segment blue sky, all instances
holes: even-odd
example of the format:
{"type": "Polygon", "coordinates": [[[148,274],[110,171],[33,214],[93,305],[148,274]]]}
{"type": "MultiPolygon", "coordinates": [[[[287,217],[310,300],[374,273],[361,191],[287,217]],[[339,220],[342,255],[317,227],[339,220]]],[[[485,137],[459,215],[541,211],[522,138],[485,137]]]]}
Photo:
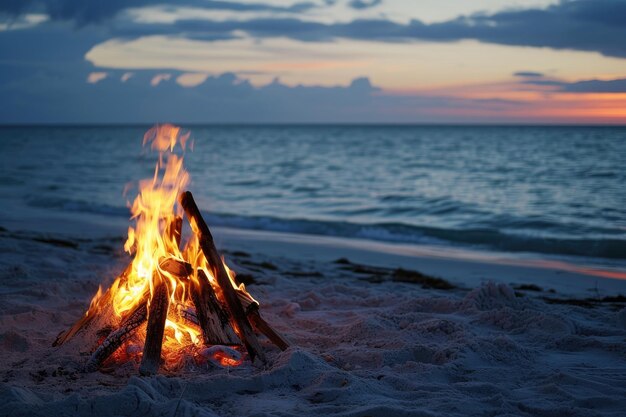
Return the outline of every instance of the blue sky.
{"type": "Polygon", "coordinates": [[[183,0],[172,2],[145,0],[128,1],[30,0],[0,2],[0,123],[55,123],[252,122],[519,123],[626,123],[626,0],[474,0],[295,0],[183,0]]]}

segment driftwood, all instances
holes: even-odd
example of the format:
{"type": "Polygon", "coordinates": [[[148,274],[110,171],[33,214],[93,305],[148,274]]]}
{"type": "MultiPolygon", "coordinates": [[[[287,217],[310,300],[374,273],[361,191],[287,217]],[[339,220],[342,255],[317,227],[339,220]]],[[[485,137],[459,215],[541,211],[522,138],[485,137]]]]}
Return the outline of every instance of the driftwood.
{"type": "Polygon", "coordinates": [[[134,308],[121,323],[118,329],[109,334],[107,337],[91,356],[85,367],[85,372],[95,372],[102,364],[112,354],[127,340],[133,335],[140,325],[146,321],[147,315],[147,304],[144,300],[134,308]]]}
{"type": "Polygon", "coordinates": [[[139,371],[143,375],[152,375],[157,372],[161,361],[161,354],[165,325],[169,304],[169,291],[168,286],[161,274],[157,274],[159,277],[159,281],[156,285],[150,304],[148,316],[148,321],[142,359],[139,371]]]}
{"type": "MultiPolygon", "coordinates": [[[[169,308],[170,296],[169,289],[165,277],[159,272],[155,272],[154,277],[158,277],[158,282],[155,287],[153,295],[150,304],[148,318],[148,322],[140,371],[141,375],[152,375],[157,372],[161,362],[161,354],[165,325],[169,308]]],[[[187,278],[192,272],[192,268],[190,264],[172,257],[169,257],[160,259],[159,268],[179,278],[187,278]]]]}
{"type": "Polygon", "coordinates": [[[258,332],[263,334],[273,343],[283,351],[289,347],[290,343],[263,319],[260,313],[259,303],[253,299],[246,293],[238,289],[237,294],[241,303],[244,308],[247,317],[250,322],[258,332]]]}
{"type": "MultiPolygon", "coordinates": [[[[290,346],[290,342],[276,331],[273,327],[262,318],[260,311],[259,304],[244,293],[240,291],[237,292],[246,313],[247,318],[258,332],[263,334],[273,343],[282,350],[286,350],[290,346]]],[[[199,325],[199,320],[195,312],[180,306],[178,311],[178,315],[190,323],[197,325],[199,325]]]]}
{"type": "Polygon", "coordinates": [[[256,357],[263,363],[267,362],[265,355],[251,326],[248,320],[220,256],[215,246],[212,235],[199,210],[195,202],[191,193],[187,191],[181,194],[179,201],[185,211],[194,232],[198,238],[200,246],[209,264],[214,270],[214,275],[218,284],[222,290],[226,304],[250,357],[253,363],[256,357]]]}
{"type": "Polygon", "coordinates": [[[263,334],[273,343],[279,348],[284,351],[289,347],[289,342],[282,336],[277,332],[261,317],[258,305],[246,314],[248,318],[252,324],[259,332],[263,334]]]}
{"type": "Polygon", "coordinates": [[[168,272],[176,277],[181,279],[185,279],[190,276],[193,272],[193,267],[188,263],[172,257],[164,257],[159,260],[159,268],[164,271],[168,272]]]}
{"type": "MultiPolygon", "coordinates": [[[[52,345],[54,347],[62,345],[73,337],[77,333],[88,326],[98,314],[99,312],[103,311],[104,307],[111,302],[111,288],[109,288],[88,310],[84,316],[80,319],[68,330],[60,333],[52,345]]],[[[125,283],[132,268],[132,261],[117,279],[118,283],[118,287],[125,283]]]]}
{"type": "Polygon", "coordinates": [[[218,300],[214,291],[204,271],[198,269],[198,280],[192,280],[191,285],[191,295],[196,311],[197,320],[202,330],[204,344],[207,346],[214,345],[232,345],[239,344],[239,340],[230,323],[229,314],[224,309],[218,300]]]}

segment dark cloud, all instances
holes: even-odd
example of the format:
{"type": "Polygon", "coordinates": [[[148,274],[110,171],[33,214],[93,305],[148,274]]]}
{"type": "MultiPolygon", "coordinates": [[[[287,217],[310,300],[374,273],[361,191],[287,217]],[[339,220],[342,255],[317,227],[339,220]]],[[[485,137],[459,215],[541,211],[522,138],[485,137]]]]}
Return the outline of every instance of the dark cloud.
{"type": "MultiPolygon", "coordinates": [[[[327,24],[294,18],[265,18],[218,21],[208,20],[190,20],[178,21],[172,24],[146,24],[131,22],[126,19],[114,19],[107,27],[111,28],[111,36],[134,37],[155,34],[183,36],[195,39],[227,39],[239,30],[255,37],[285,37],[305,41],[330,41],[341,38],[389,42],[405,42],[415,40],[446,42],[470,39],[497,44],[565,49],[597,52],[605,55],[626,58],[626,0],[563,0],[557,4],[544,8],[510,10],[489,14],[484,13],[465,16],[442,22],[427,24],[415,19],[406,24],[383,19],[358,20],[327,24]]],[[[160,3],[156,0],[136,0],[132,2],[121,0],[95,1],[73,0],[24,0],[19,2],[0,0],[0,9],[8,13],[22,13],[28,9],[43,9],[55,19],[75,20],[80,23],[95,22],[110,18],[125,8],[160,3]]],[[[300,12],[315,7],[323,7],[324,3],[303,2],[284,7],[260,3],[245,3],[217,0],[182,0],[176,5],[192,5],[207,9],[300,12]]],[[[360,0],[364,5],[378,2],[360,0]]]]}
{"type": "Polygon", "coordinates": [[[604,80],[595,79],[572,82],[560,81],[562,80],[548,79],[526,80],[522,83],[529,85],[546,86],[556,87],[556,91],[575,93],[626,93],[626,78],[618,78],[620,79],[604,80]]]}
{"type": "MultiPolygon", "coordinates": [[[[609,55],[626,57],[626,9],[626,3],[613,0],[576,0],[563,2],[545,9],[520,10],[469,16],[438,23],[426,24],[416,20],[403,24],[383,19],[356,20],[342,23],[321,23],[292,18],[271,18],[230,21],[196,20],[178,21],[172,24],[146,24],[133,22],[124,16],[112,17],[129,5],[158,4],[148,0],[97,2],[60,0],[48,2],[0,0],[0,9],[7,16],[18,16],[35,11],[51,13],[52,20],[30,28],[0,31],[0,123],[145,122],[164,120],[187,122],[396,122],[481,121],[460,114],[483,112],[486,120],[493,120],[494,115],[526,104],[503,100],[481,100],[419,95],[395,96],[379,90],[366,78],[355,79],[350,85],[337,87],[287,86],[278,81],[262,87],[255,87],[239,75],[230,73],[208,77],[204,83],[192,88],[184,88],[174,81],[182,72],[167,70],[135,70],[133,76],[124,83],[120,80],[124,70],[97,69],[83,58],[94,45],[116,37],[132,38],[157,34],[208,40],[229,39],[243,32],[254,37],[287,37],[304,41],[330,41],[341,38],[391,42],[422,40],[445,42],[467,39],[503,44],[597,51],[609,55]],[[94,71],[106,71],[109,77],[94,84],[87,84],[87,76],[94,71]],[[152,87],[149,82],[156,74],[168,72],[172,77],[152,87]],[[108,19],[106,24],[93,24],[108,19]]],[[[522,84],[550,86],[563,92],[626,92],[626,79],[581,81],[570,83],[545,77],[532,71],[521,71],[516,74],[522,84]]],[[[203,4],[208,7],[249,7],[236,2],[189,0],[186,4],[203,4]]],[[[313,3],[295,3],[292,7],[313,3]]]]}
{"type": "Polygon", "coordinates": [[[371,8],[380,5],[382,2],[382,0],[351,0],[348,4],[351,8],[359,10],[371,8]]]}
{"type": "Polygon", "coordinates": [[[585,93],[626,93],[626,78],[620,78],[622,79],[606,80],[587,80],[564,84],[562,87],[563,90],[568,92],[585,93]]]}
{"type": "Polygon", "coordinates": [[[328,24],[303,20],[298,18],[269,18],[229,21],[195,20],[178,21],[172,25],[134,25],[133,31],[144,34],[167,33],[201,38],[205,32],[211,37],[218,33],[245,32],[254,37],[285,37],[306,41],[330,41],[341,38],[389,42],[405,42],[415,40],[450,42],[466,39],[472,39],[487,43],[521,46],[542,47],[598,52],[607,56],[626,57],[626,2],[622,0],[570,0],[542,9],[511,10],[492,14],[478,14],[460,17],[447,21],[429,24],[416,20],[404,24],[384,19],[358,19],[353,21],[328,24]]]}
{"type": "Polygon", "coordinates": [[[224,10],[246,12],[246,11],[296,13],[301,13],[320,6],[312,2],[299,2],[286,6],[279,6],[263,3],[245,3],[233,1],[215,0],[179,0],[174,3],[163,0],[108,0],[104,1],[96,0],[0,0],[0,12],[10,16],[15,16],[30,12],[46,13],[53,20],[59,20],[72,21],[81,26],[90,23],[98,23],[112,18],[125,9],[157,5],[180,6],[191,6],[209,10],[224,10]]]}
{"type": "Polygon", "coordinates": [[[544,74],[539,72],[529,71],[519,71],[512,74],[516,77],[527,78],[540,78],[544,77],[544,74]]]}
{"type": "MultiPolygon", "coordinates": [[[[264,123],[287,122],[291,123],[342,122],[442,122],[450,119],[446,112],[450,109],[469,109],[473,111],[499,112],[521,105],[513,101],[464,99],[450,97],[390,95],[376,87],[365,77],[355,79],[347,86],[324,87],[320,86],[288,86],[277,80],[265,86],[257,87],[238,75],[230,73],[207,77],[204,82],[194,87],[184,87],[175,82],[182,72],[170,70],[135,70],[130,78],[122,83],[123,70],[106,70],[107,77],[93,85],[85,82],[90,71],[100,71],[85,64],[70,71],[50,70],[43,75],[34,68],[22,68],[20,76],[0,77],[0,124],[57,123],[153,123],[157,121],[170,121],[182,123],[242,123],[264,123]],[[157,86],[151,86],[151,81],[156,75],[168,74],[157,86]]],[[[476,120],[455,115],[457,122],[476,120]]]]}

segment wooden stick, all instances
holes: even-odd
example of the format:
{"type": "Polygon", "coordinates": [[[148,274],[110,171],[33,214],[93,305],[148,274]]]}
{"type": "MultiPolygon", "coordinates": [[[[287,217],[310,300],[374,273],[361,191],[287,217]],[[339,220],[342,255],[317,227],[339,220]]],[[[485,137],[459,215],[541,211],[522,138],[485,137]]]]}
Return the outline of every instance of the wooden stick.
{"type": "MultiPolygon", "coordinates": [[[[73,337],[77,333],[88,326],[91,322],[104,308],[111,300],[111,287],[109,287],[105,293],[97,300],[95,304],[90,307],[83,317],[76,322],[71,328],[59,334],[52,345],[54,347],[62,345],[73,337]]],[[[116,279],[118,287],[125,283],[128,276],[132,268],[132,260],[120,276],[116,279]]]]}
{"type": "MultiPolygon", "coordinates": [[[[273,343],[282,350],[286,350],[290,346],[290,342],[273,328],[269,323],[263,319],[260,313],[259,304],[248,296],[240,291],[237,291],[238,295],[242,303],[242,305],[246,313],[247,318],[258,332],[263,334],[273,343]]],[[[179,315],[191,323],[198,325],[199,321],[197,315],[192,311],[179,311],[179,315]]]]}
{"type": "Polygon", "coordinates": [[[173,257],[162,257],[159,261],[159,268],[164,271],[168,272],[173,275],[180,279],[185,279],[189,277],[193,272],[193,267],[189,263],[180,260],[173,257]]]}
{"type": "Polygon", "coordinates": [[[265,355],[251,326],[247,318],[219,254],[215,246],[212,235],[199,210],[190,192],[186,191],[181,194],[179,201],[185,211],[191,225],[192,229],[198,238],[200,246],[209,264],[214,270],[214,274],[218,284],[222,290],[226,303],[252,362],[257,358],[263,363],[267,362],[265,355]]]}
{"type": "Polygon", "coordinates": [[[204,344],[207,346],[216,345],[232,345],[239,344],[238,339],[230,323],[230,318],[228,313],[224,309],[218,300],[208,278],[203,270],[198,270],[198,280],[192,280],[191,293],[192,298],[196,311],[197,320],[202,330],[204,344]]]}
{"type": "Polygon", "coordinates": [[[284,351],[290,346],[289,342],[281,335],[275,330],[261,317],[260,312],[257,304],[257,308],[253,309],[247,313],[247,316],[250,321],[259,332],[263,334],[273,343],[279,348],[284,351]]]}
{"type": "Polygon", "coordinates": [[[145,300],[134,308],[121,323],[118,329],[109,334],[103,342],[92,355],[85,367],[85,372],[93,372],[97,370],[105,360],[119,348],[125,341],[131,337],[141,324],[145,322],[147,317],[147,304],[145,300]]]}
{"type": "Polygon", "coordinates": [[[283,351],[287,349],[290,344],[287,339],[282,336],[265,321],[261,316],[259,303],[255,300],[246,292],[241,290],[237,290],[237,294],[246,313],[247,317],[256,330],[264,335],[273,343],[283,351]]]}
{"type": "Polygon", "coordinates": [[[157,273],[158,278],[150,304],[148,316],[148,322],[142,360],[139,370],[141,375],[147,376],[153,375],[158,371],[161,360],[161,354],[165,325],[169,304],[169,290],[164,278],[160,273],[157,273]]]}

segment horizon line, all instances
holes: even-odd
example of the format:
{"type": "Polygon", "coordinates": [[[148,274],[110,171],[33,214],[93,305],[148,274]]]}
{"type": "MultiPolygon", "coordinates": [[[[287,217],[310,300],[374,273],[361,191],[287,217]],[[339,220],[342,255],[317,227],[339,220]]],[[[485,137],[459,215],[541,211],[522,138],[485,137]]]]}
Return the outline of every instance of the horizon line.
{"type": "Polygon", "coordinates": [[[442,123],[414,122],[192,122],[188,123],[182,122],[114,122],[109,123],[97,122],[70,122],[0,123],[0,128],[46,128],[101,127],[140,127],[153,126],[159,124],[172,124],[184,127],[298,127],[543,127],[547,128],[552,127],[556,128],[563,127],[626,128],[626,120],[623,124],[591,123],[510,123],[502,122],[498,123],[480,122],[475,123],[467,122],[446,122],[442,123]]]}

